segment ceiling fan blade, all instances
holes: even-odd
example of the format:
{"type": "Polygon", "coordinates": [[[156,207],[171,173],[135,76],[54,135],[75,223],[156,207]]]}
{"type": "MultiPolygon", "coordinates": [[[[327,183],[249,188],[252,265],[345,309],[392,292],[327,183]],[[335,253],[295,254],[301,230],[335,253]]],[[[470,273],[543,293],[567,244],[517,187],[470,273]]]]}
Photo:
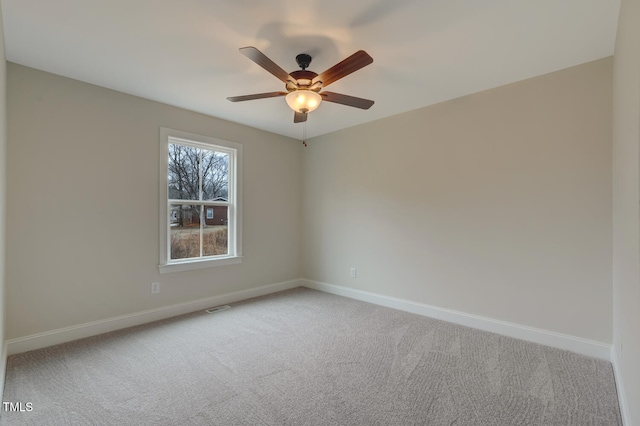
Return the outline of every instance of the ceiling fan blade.
{"type": "Polygon", "coordinates": [[[332,92],[323,92],[319,94],[322,96],[323,101],[327,101],[358,108],[363,109],[369,109],[374,103],[374,101],[356,97],[346,95],[332,92]]]}
{"type": "Polygon", "coordinates": [[[285,83],[289,81],[293,81],[289,74],[276,64],[264,54],[254,47],[248,46],[239,49],[241,53],[260,66],[285,83]]]}
{"type": "Polygon", "coordinates": [[[368,65],[373,62],[373,58],[364,51],[360,50],[317,76],[312,80],[312,84],[321,81],[323,88],[334,82],[368,65]]]}
{"type": "Polygon", "coordinates": [[[229,97],[227,97],[227,100],[234,102],[246,101],[251,100],[267,98],[283,96],[287,95],[287,92],[270,92],[266,93],[248,95],[229,97]]]}
{"type": "Polygon", "coordinates": [[[307,113],[304,113],[294,112],[294,123],[296,123],[305,122],[307,119],[307,113]]]}

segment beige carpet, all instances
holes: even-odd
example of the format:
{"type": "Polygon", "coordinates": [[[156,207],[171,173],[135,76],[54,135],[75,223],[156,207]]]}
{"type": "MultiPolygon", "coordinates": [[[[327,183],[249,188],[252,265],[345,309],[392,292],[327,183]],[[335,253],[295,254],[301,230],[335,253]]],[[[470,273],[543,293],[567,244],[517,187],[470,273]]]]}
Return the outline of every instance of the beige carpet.
{"type": "Polygon", "coordinates": [[[201,312],[9,357],[4,401],[32,403],[33,411],[1,414],[0,425],[444,425],[448,426],[515,425],[621,425],[612,366],[607,362],[308,289],[300,288],[232,305],[229,310],[211,314],[201,312]]]}

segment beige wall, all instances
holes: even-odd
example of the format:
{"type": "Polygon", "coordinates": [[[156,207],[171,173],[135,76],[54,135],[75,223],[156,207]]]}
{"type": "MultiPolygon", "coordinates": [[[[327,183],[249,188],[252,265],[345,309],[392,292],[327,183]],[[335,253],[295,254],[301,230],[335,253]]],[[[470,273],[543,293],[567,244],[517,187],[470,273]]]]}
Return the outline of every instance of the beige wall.
{"type": "Polygon", "coordinates": [[[8,152],[7,261],[7,339],[19,337],[174,304],[299,278],[301,274],[301,207],[302,147],[298,141],[9,63],[8,68],[8,152]],[[243,264],[162,275],[158,274],[158,172],[159,130],[162,126],[242,143],[244,154],[244,258],[243,264]],[[151,281],[161,282],[161,294],[150,295],[151,281]]]}
{"type": "Polygon", "coordinates": [[[336,284],[608,343],[612,342],[612,257],[611,102],[612,58],[608,58],[316,138],[304,149],[294,140],[9,63],[8,127],[7,238],[7,339],[15,338],[301,277],[336,284]],[[244,143],[245,189],[244,260],[243,264],[175,274],[158,274],[158,128],[162,126],[244,143]],[[161,281],[162,293],[153,297],[148,290],[151,281],[161,281]],[[358,267],[358,278],[349,278],[349,267],[358,267]]]}
{"type": "Polygon", "coordinates": [[[640,274],[639,266],[640,252],[640,165],[640,2],[633,0],[623,0],[621,4],[614,59],[613,90],[614,101],[613,106],[613,201],[614,221],[613,234],[614,238],[613,299],[614,306],[613,321],[614,346],[617,365],[619,371],[618,378],[625,397],[630,424],[640,425],[640,274]]]}
{"type": "MultiPolygon", "coordinates": [[[[4,35],[2,13],[0,9],[0,355],[0,384],[4,384],[5,371],[6,365],[5,358],[6,354],[5,339],[5,271],[6,265],[5,261],[6,245],[6,226],[5,224],[6,212],[6,125],[7,114],[6,109],[6,86],[7,76],[5,54],[4,35]]],[[[3,386],[0,386],[0,400],[2,396],[3,386]]]]}
{"type": "Polygon", "coordinates": [[[304,213],[305,217],[305,277],[315,280],[608,343],[612,342],[612,284],[611,95],[612,58],[597,61],[312,139],[305,153],[304,213]],[[357,267],[357,279],[349,278],[349,267],[357,267]]]}

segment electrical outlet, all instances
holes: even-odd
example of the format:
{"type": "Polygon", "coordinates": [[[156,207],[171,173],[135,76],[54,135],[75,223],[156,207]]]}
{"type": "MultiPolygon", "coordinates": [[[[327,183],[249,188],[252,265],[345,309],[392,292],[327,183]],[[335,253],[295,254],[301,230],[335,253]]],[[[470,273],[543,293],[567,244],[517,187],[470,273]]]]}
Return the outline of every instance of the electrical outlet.
{"type": "Polygon", "coordinates": [[[353,268],[350,268],[350,275],[352,278],[356,278],[356,272],[357,272],[355,267],[351,267],[353,268]]]}
{"type": "Polygon", "coordinates": [[[151,285],[151,292],[152,294],[156,294],[160,292],[160,283],[158,282],[152,282],[151,285]]]}

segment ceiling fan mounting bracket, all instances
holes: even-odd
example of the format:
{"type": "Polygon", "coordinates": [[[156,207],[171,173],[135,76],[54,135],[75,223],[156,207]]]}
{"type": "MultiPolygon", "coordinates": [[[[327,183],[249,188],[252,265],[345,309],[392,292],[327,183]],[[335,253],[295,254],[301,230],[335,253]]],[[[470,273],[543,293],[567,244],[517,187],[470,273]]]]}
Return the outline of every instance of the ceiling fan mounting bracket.
{"type": "Polygon", "coordinates": [[[309,54],[301,53],[303,54],[298,54],[296,57],[296,61],[302,70],[304,70],[309,67],[310,64],[312,60],[312,58],[309,54]]]}

